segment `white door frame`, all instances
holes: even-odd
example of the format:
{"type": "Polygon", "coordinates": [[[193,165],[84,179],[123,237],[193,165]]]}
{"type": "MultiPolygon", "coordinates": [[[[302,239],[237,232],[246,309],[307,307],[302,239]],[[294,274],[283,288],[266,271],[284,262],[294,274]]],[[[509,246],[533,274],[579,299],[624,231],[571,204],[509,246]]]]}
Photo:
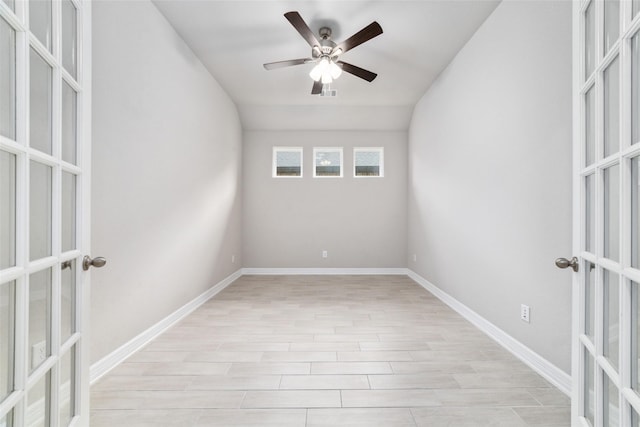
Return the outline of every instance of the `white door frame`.
{"type": "MultiPolygon", "coordinates": [[[[82,232],[80,246],[82,254],[90,254],[91,248],[91,217],[92,125],[92,52],[92,4],[91,0],[81,0],[83,5],[81,22],[82,22],[79,49],[82,60],[82,69],[83,93],[82,102],[79,108],[79,118],[82,147],[83,178],[80,191],[82,196],[81,211],[79,217],[80,225],[82,232]]],[[[73,426],[90,426],[90,341],[91,273],[91,269],[81,272],[82,277],[80,282],[79,291],[80,310],[78,314],[82,332],[80,351],[79,375],[76,386],[79,391],[77,398],[79,416],[73,426]]]]}
{"type": "Polygon", "coordinates": [[[593,402],[594,427],[607,426],[609,421],[622,426],[631,426],[633,411],[640,414],[640,398],[638,386],[632,383],[632,374],[638,361],[632,344],[638,337],[631,335],[639,320],[632,318],[632,313],[639,305],[636,293],[640,287],[631,283],[640,283],[640,269],[631,267],[631,190],[631,159],[640,156],[640,145],[631,136],[632,120],[640,120],[631,113],[631,37],[640,33],[640,12],[634,17],[632,0],[620,0],[619,36],[606,53],[604,44],[606,3],[601,0],[573,0],[573,198],[572,248],[580,261],[580,272],[573,275],[572,324],[572,426],[581,427],[592,425],[585,417],[585,396],[593,402]],[[614,61],[618,61],[619,71],[618,103],[614,104],[619,110],[618,122],[608,126],[618,131],[619,149],[603,158],[605,127],[605,71],[614,61]],[[605,257],[605,224],[608,219],[605,210],[605,169],[618,165],[618,172],[609,176],[618,179],[619,204],[617,217],[612,217],[618,224],[617,260],[605,257]],[[586,107],[585,94],[592,86],[595,94],[593,136],[594,162],[586,165],[586,107]],[[587,251],[585,243],[587,210],[586,176],[593,176],[595,229],[592,238],[596,240],[592,251],[587,251]],[[585,12],[589,6],[595,14],[594,43],[592,51],[594,70],[589,76],[585,76],[585,12]],[[586,297],[586,278],[591,272],[590,263],[594,264],[594,273],[591,280],[595,283],[591,291],[595,296],[595,303],[589,319],[593,326],[593,341],[585,335],[586,297]],[[606,319],[608,305],[604,282],[605,270],[614,274],[619,280],[610,280],[608,287],[617,287],[619,298],[615,303],[618,316],[612,319],[606,319]],[[606,336],[616,333],[618,357],[607,356],[605,350],[606,336]],[[617,399],[617,407],[606,403],[605,384],[609,384],[614,393],[608,394],[610,398],[617,399]],[[585,365],[588,357],[594,364],[594,370],[586,374],[585,365]],[[592,379],[593,392],[584,389],[587,376],[592,379]],[[612,326],[604,328],[609,320],[613,320],[612,326]]]}
{"type": "Polygon", "coordinates": [[[15,283],[15,316],[13,320],[15,339],[13,356],[15,360],[13,391],[0,403],[0,426],[6,414],[11,413],[9,421],[18,426],[26,425],[29,417],[42,421],[46,413],[50,413],[48,425],[59,427],[60,389],[69,391],[69,383],[64,384],[60,376],[62,370],[61,355],[75,357],[75,371],[70,374],[75,390],[73,404],[77,416],[71,420],[70,426],[89,426],[89,339],[90,273],[82,271],[82,256],[90,250],[91,132],[91,0],[68,0],[75,10],[76,49],[75,54],[77,73],[75,78],[63,67],[62,32],[63,0],[52,0],[50,49],[43,45],[29,30],[29,0],[16,0],[11,7],[0,0],[0,15],[15,32],[16,54],[15,86],[16,98],[15,114],[16,122],[14,139],[0,136],[0,149],[16,156],[15,266],[0,271],[0,283],[15,283]],[[50,94],[52,102],[50,112],[52,150],[50,154],[40,152],[30,147],[29,124],[30,57],[32,48],[51,68],[50,94]],[[50,167],[50,182],[47,187],[51,194],[50,255],[32,262],[29,252],[29,204],[30,178],[29,171],[32,159],[50,167]],[[28,323],[29,319],[29,283],[32,272],[51,271],[47,312],[50,352],[35,370],[31,369],[29,357],[28,323]],[[62,134],[62,116],[63,82],[76,92],[76,160],[63,161],[62,134]],[[75,261],[75,268],[69,277],[75,277],[74,305],[76,314],[74,322],[75,331],[70,329],[70,336],[61,342],[63,261],[75,261]],[[62,245],[63,210],[62,201],[64,172],[75,177],[75,194],[67,199],[75,202],[75,231],[69,241],[75,237],[75,245],[66,250],[62,245]],[[44,403],[27,407],[28,390],[43,378],[49,378],[49,410],[45,412],[44,403]]]}

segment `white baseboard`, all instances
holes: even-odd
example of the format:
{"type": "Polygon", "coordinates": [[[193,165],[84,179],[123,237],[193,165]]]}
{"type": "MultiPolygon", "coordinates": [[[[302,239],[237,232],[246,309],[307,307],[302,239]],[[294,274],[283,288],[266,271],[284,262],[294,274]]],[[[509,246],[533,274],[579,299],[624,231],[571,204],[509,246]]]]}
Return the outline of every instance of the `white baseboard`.
{"type": "Polygon", "coordinates": [[[100,360],[91,365],[90,370],[90,383],[93,384],[103,376],[145,345],[185,317],[236,280],[242,276],[242,268],[235,272],[215,285],[162,320],[138,335],[100,360]]]}
{"type": "Polygon", "coordinates": [[[572,386],[571,376],[532,350],[493,324],[433,284],[416,273],[409,269],[407,275],[462,316],[522,361],[568,396],[571,396],[572,386]]]}
{"type": "Polygon", "coordinates": [[[404,268],[242,268],[243,275],[408,275],[408,269],[404,268]]]}

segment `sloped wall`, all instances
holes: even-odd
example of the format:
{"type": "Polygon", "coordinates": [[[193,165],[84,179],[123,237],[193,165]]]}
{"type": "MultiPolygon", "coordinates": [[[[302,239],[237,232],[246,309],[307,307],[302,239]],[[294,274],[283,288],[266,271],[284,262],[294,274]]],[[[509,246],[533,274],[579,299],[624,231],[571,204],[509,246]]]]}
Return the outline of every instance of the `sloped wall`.
{"type": "Polygon", "coordinates": [[[408,267],[566,372],[570,372],[571,300],[571,272],[556,269],[554,259],[561,256],[570,257],[571,253],[571,1],[503,1],[437,80],[416,106],[409,131],[409,180],[408,267]],[[530,305],[531,323],[519,320],[520,304],[530,305]]]}
{"type": "Polygon", "coordinates": [[[170,314],[241,267],[241,127],[235,105],[150,1],[117,2],[107,1],[93,4],[93,117],[92,256],[105,256],[108,260],[106,267],[92,271],[91,344],[92,363],[98,360],[170,314]]]}

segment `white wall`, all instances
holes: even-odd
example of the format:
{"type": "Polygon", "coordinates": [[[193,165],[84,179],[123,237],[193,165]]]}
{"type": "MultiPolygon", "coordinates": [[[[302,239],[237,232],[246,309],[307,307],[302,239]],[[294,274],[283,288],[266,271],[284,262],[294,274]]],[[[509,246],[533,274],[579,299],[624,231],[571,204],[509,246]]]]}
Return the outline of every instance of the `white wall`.
{"type": "Polygon", "coordinates": [[[408,264],[410,268],[508,333],[566,372],[570,372],[571,272],[554,267],[555,257],[571,257],[571,2],[503,1],[416,106],[409,131],[409,191],[408,264]],[[531,324],[519,320],[520,303],[531,306],[531,324]]]}
{"type": "Polygon", "coordinates": [[[98,360],[194,298],[239,268],[241,264],[241,190],[240,186],[241,152],[241,127],[236,109],[231,100],[150,1],[120,2],[94,2],[93,9],[93,149],[92,256],[106,256],[108,262],[105,267],[92,273],[92,343],[91,348],[92,362],[98,360]],[[236,256],[235,264],[231,263],[232,254],[236,256]]]}
{"type": "Polygon", "coordinates": [[[381,268],[406,266],[407,153],[407,134],[403,132],[333,131],[249,131],[244,133],[243,166],[244,197],[243,202],[243,246],[245,267],[315,268],[323,267],[356,267],[381,268]],[[304,150],[304,178],[272,178],[272,146],[303,146],[304,150]],[[385,173],[384,178],[353,178],[353,147],[377,147],[384,147],[385,173]],[[344,178],[313,178],[312,158],[314,147],[344,147],[344,178]],[[322,250],[328,250],[328,259],[321,258],[322,250]]]}

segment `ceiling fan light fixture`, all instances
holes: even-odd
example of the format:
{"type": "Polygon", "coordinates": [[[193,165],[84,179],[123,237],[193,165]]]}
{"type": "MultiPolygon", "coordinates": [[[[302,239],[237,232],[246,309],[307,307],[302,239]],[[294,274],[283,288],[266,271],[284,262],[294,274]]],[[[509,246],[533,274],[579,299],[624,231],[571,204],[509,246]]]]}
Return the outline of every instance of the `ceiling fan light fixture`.
{"type": "Polygon", "coordinates": [[[330,84],[334,80],[338,78],[342,73],[342,68],[338,65],[332,60],[324,56],[320,61],[311,71],[308,75],[315,81],[320,81],[324,84],[330,84]]]}
{"type": "Polygon", "coordinates": [[[322,58],[318,64],[313,68],[309,74],[309,76],[315,81],[319,81],[326,73],[327,68],[328,70],[329,64],[329,60],[326,58],[322,58]]]}
{"type": "Polygon", "coordinates": [[[342,73],[342,68],[332,61],[330,61],[329,70],[328,70],[331,75],[332,79],[337,79],[342,73]]]}

